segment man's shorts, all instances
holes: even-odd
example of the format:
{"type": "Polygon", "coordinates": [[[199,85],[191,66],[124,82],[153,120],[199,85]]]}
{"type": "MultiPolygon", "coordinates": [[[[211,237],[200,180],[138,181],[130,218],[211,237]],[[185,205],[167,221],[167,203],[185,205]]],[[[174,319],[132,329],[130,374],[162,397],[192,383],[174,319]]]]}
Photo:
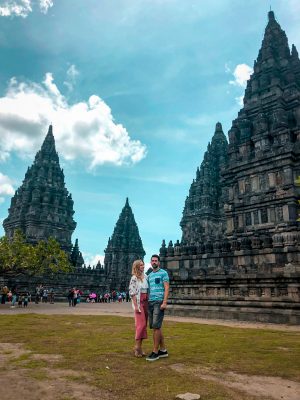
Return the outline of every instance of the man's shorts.
{"type": "Polygon", "coordinates": [[[162,301],[149,301],[148,305],[149,321],[149,325],[150,329],[159,329],[161,328],[164,316],[164,310],[161,310],[160,307],[162,303],[162,301]]]}

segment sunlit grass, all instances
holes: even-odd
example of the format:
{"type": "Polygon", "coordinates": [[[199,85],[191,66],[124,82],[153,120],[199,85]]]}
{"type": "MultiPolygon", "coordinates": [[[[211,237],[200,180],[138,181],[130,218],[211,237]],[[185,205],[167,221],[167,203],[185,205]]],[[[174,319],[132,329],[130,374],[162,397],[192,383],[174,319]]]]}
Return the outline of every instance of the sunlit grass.
{"type": "MultiPolygon", "coordinates": [[[[171,357],[152,363],[133,357],[134,334],[133,319],[108,316],[63,316],[26,314],[28,315],[0,316],[0,322],[5,328],[5,342],[23,343],[26,349],[38,354],[61,354],[62,358],[50,364],[42,360],[32,360],[26,353],[13,362],[16,367],[28,368],[33,376],[40,379],[46,378],[46,374],[39,372],[45,366],[55,369],[60,368],[82,372],[81,382],[87,381],[87,373],[89,383],[109,391],[118,398],[127,399],[153,398],[162,400],[174,398],[176,394],[187,392],[201,393],[201,399],[252,399],[249,396],[235,392],[219,384],[202,380],[194,374],[184,374],[174,371],[171,365],[182,364],[188,368],[194,367],[223,372],[231,371],[244,374],[277,376],[300,381],[300,334],[296,332],[288,332],[254,329],[246,329],[187,323],[164,322],[165,341],[171,357]],[[137,385],[132,392],[132,381],[137,385]]],[[[146,342],[144,350],[150,352],[152,343],[150,330],[150,337],[146,342]]],[[[74,377],[70,376],[70,380],[79,381],[78,376],[74,377]]]]}

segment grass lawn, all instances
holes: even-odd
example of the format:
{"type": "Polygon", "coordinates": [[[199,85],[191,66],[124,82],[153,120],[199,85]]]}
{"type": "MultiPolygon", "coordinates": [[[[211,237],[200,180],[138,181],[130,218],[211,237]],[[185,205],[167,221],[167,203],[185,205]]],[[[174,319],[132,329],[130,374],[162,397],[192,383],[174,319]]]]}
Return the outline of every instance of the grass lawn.
{"type": "MultiPolygon", "coordinates": [[[[241,374],[280,377],[300,382],[300,333],[255,329],[245,329],[220,326],[186,323],[164,322],[165,341],[171,357],[150,363],[140,358],[133,357],[134,333],[133,318],[102,316],[74,316],[26,314],[12,316],[0,315],[2,330],[1,342],[10,343],[22,343],[32,353],[24,354],[10,362],[16,368],[27,369],[31,377],[40,380],[49,379],[45,368],[77,371],[79,375],[66,378],[89,384],[110,393],[112,399],[156,399],[161,400],[174,399],[178,393],[192,392],[201,394],[201,400],[206,399],[218,400],[233,399],[245,400],[257,398],[225,386],[218,382],[201,379],[193,370],[213,371],[214,373],[233,372],[241,374]],[[62,355],[53,363],[47,362],[47,358],[32,358],[34,354],[62,355]]],[[[150,353],[152,341],[150,336],[145,343],[144,350],[150,353]]],[[[62,400],[67,397],[56,397],[62,400]]]]}

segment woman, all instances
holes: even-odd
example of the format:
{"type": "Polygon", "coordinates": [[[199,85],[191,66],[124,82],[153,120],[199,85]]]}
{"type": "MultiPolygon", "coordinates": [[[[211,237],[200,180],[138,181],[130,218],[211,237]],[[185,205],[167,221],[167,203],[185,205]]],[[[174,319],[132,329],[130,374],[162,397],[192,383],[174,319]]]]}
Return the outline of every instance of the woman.
{"type": "Polygon", "coordinates": [[[141,357],[145,355],[142,350],[142,341],[147,338],[147,330],[148,308],[148,283],[147,278],[144,274],[144,262],[141,260],[136,260],[133,264],[132,271],[132,275],[129,287],[129,294],[132,300],[132,304],[135,314],[135,357],[141,357]]]}

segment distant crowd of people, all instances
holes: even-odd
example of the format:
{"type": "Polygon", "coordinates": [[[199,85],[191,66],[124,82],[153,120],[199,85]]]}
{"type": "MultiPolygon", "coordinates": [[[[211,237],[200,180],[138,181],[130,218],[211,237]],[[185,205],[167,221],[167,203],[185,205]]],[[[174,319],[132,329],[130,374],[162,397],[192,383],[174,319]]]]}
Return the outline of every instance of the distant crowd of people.
{"type": "MultiPolygon", "coordinates": [[[[0,293],[0,300],[1,304],[11,303],[11,307],[14,308],[16,304],[20,307],[22,306],[27,307],[30,302],[34,302],[35,304],[46,303],[54,304],[55,296],[54,288],[46,288],[42,283],[36,286],[33,295],[27,289],[18,291],[16,287],[10,289],[6,286],[3,286],[0,293]]],[[[83,301],[87,303],[100,303],[129,302],[130,298],[129,291],[119,291],[115,290],[98,293],[94,291],[83,291],[75,287],[68,289],[66,296],[70,307],[74,307],[78,304],[83,301]]]]}
{"type": "Polygon", "coordinates": [[[37,305],[40,301],[43,303],[47,303],[54,304],[54,289],[52,288],[48,289],[41,284],[35,288],[35,302],[37,305]]]}
{"type": "Polygon", "coordinates": [[[123,292],[119,291],[111,290],[113,291],[109,292],[108,291],[103,294],[99,294],[97,297],[97,302],[103,303],[118,302],[125,302],[123,301],[129,302],[130,300],[129,292],[121,291],[123,292]]]}
{"type": "Polygon", "coordinates": [[[19,289],[16,287],[11,288],[10,290],[8,286],[2,286],[0,294],[0,300],[1,304],[11,303],[11,308],[15,308],[17,304],[19,307],[27,307],[30,302],[34,301],[37,305],[41,300],[43,303],[47,303],[54,304],[54,288],[46,288],[42,285],[38,285],[35,289],[33,296],[27,289],[19,289]]]}
{"type": "Polygon", "coordinates": [[[22,291],[18,292],[16,287],[10,289],[6,286],[1,287],[1,304],[4,304],[9,303],[11,308],[15,308],[17,304],[19,308],[20,307],[27,307],[29,302],[31,302],[31,294],[27,291],[22,291]]]}
{"type": "Polygon", "coordinates": [[[74,286],[73,288],[69,289],[67,297],[70,306],[76,307],[75,306],[82,301],[89,303],[102,303],[121,302],[125,302],[123,301],[129,302],[130,300],[129,292],[122,292],[114,290],[110,291],[107,291],[103,293],[96,293],[92,291],[88,294],[83,294],[83,292],[74,286]]]}

